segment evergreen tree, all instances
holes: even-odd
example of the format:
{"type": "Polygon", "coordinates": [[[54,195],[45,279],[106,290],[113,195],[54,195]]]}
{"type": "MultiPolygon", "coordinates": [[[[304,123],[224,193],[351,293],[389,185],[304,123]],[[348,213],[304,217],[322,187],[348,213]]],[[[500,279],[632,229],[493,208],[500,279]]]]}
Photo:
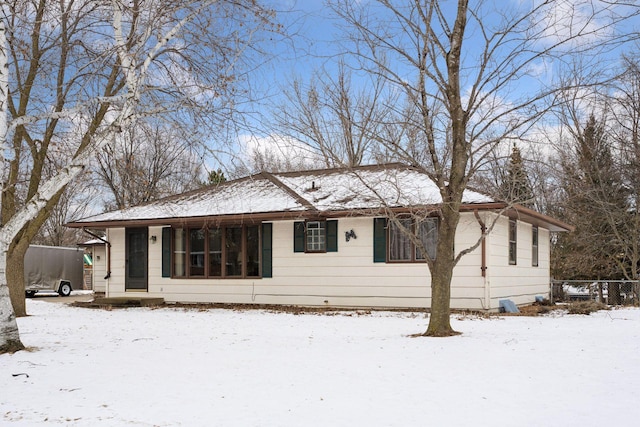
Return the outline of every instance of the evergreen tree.
{"type": "Polygon", "coordinates": [[[562,164],[563,171],[562,184],[566,197],[561,209],[563,219],[576,227],[575,232],[559,235],[554,248],[552,260],[552,274],[563,279],[619,279],[621,275],[615,259],[619,252],[619,244],[612,220],[612,213],[626,211],[627,196],[614,163],[610,147],[602,125],[591,115],[582,132],[576,133],[573,149],[565,154],[562,164]]]}
{"type": "Polygon", "coordinates": [[[527,174],[519,148],[514,143],[508,166],[506,175],[501,184],[499,190],[499,198],[505,201],[510,202],[517,203],[528,207],[532,207],[534,203],[534,196],[532,188],[528,178],[527,174]]]}
{"type": "Polygon", "coordinates": [[[225,176],[223,171],[219,168],[216,170],[211,170],[208,175],[207,180],[203,185],[218,185],[223,183],[227,181],[227,179],[225,176]]]}

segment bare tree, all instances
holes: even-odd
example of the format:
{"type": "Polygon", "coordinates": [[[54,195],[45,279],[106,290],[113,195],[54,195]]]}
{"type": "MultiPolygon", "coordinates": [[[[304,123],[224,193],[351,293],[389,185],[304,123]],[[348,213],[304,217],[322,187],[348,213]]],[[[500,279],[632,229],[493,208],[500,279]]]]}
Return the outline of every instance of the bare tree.
{"type": "Polygon", "coordinates": [[[335,77],[328,71],[323,71],[316,77],[305,83],[300,79],[295,80],[291,86],[284,89],[285,100],[276,113],[275,126],[276,132],[283,134],[307,146],[324,167],[346,166],[351,167],[360,165],[374,157],[375,142],[371,136],[382,132],[397,97],[387,91],[383,79],[375,75],[365,76],[365,83],[354,84],[351,80],[358,77],[354,71],[350,71],[343,61],[337,63],[337,69],[335,77]]]}
{"type": "MultiPolygon", "coordinates": [[[[615,232],[615,237],[619,244],[619,253],[615,260],[624,278],[628,280],[640,280],[640,208],[640,194],[638,190],[640,186],[640,65],[636,51],[636,56],[628,56],[623,58],[623,74],[613,83],[610,106],[611,124],[609,128],[609,135],[616,145],[619,158],[619,176],[626,189],[627,197],[625,208],[621,211],[609,213],[609,221],[615,232]]],[[[640,296],[640,286],[635,286],[636,302],[640,296]]]]}
{"type": "Polygon", "coordinates": [[[114,141],[97,153],[97,164],[95,172],[98,178],[98,183],[107,188],[108,192],[112,197],[105,201],[105,207],[109,210],[125,208],[198,187],[201,180],[200,173],[201,156],[197,153],[197,141],[187,141],[175,131],[152,123],[139,123],[135,128],[127,129],[114,141]]]}
{"type": "MultiPolygon", "coordinates": [[[[585,279],[638,280],[640,257],[640,215],[638,211],[639,159],[638,136],[640,132],[640,75],[637,64],[632,56],[624,56],[619,74],[606,84],[588,91],[570,90],[562,95],[566,100],[559,116],[563,132],[569,138],[559,138],[558,151],[561,158],[557,174],[559,183],[558,192],[561,196],[556,203],[557,216],[576,225],[576,231],[570,235],[559,237],[553,244],[552,270],[555,277],[585,279]]],[[[610,286],[608,299],[615,302],[619,296],[618,286],[610,286]]]]}
{"type": "Polygon", "coordinates": [[[195,124],[212,126],[234,109],[232,99],[239,94],[237,83],[242,75],[239,58],[246,58],[255,44],[257,31],[269,27],[273,14],[253,0],[227,1],[162,1],[150,0],[118,1],[25,1],[2,2],[0,34],[0,102],[3,179],[2,208],[2,227],[0,231],[0,353],[21,348],[14,315],[25,315],[22,264],[27,247],[61,196],[67,184],[90,164],[96,151],[110,142],[139,119],[154,116],[171,117],[174,124],[192,128],[195,124]],[[42,174],[52,149],[67,152],[67,162],[50,176],[42,174]],[[18,180],[23,169],[30,170],[26,192],[19,192],[18,180]]]}
{"type": "Polygon", "coordinates": [[[450,324],[450,285],[454,267],[470,248],[454,248],[454,240],[459,220],[463,192],[477,170],[483,167],[488,155],[498,144],[520,138],[547,111],[559,87],[541,81],[533,71],[558,58],[561,65],[574,55],[589,58],[633,37],[618,26],[638,15],[637,7],[621,8],[614,2],[565,2],[503,3],[461,0],[453,2],[407,0],[403,1],[381,0],[363,3],[346,0],[331,1],[331,7],[346,23],[352,44],[346,48],[364,70],[381,75],[387,84],[403,93],[406,108],[398,113],[407,135],[402,144],[377,137],[377,141],[411,164],[421,164],[439,189],[442,202],[439,208],[440,226],[437,242],[437,260],[427,261],[431,272],[431,314],[425,336],[447,336],[455,333],[450,324]]]}
{"type": "Polygon", "coordinates": [[[58,202],[52,209],[47,219],[43,224],[38,233],[34,238],[32,243],[51,246],[74,246],[87,237],[81,230],[68,228],[64,225],[73,220],[87,216],[93,212],[94,204],[98,195],[94,187],[94,183],[88,173],[83,173],[70,185],[66,187],[58,202]]]}

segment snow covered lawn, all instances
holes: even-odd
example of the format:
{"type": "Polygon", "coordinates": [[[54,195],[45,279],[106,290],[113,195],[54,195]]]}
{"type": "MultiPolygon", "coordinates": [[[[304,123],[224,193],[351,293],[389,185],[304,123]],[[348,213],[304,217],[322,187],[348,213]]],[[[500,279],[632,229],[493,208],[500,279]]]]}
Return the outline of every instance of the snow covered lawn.
{"type": "Polygon", "coordinates": [[[428,322],[424,314],[380,312],[363,315],[300,315],[256,311],[158,309],[94,310],[28,299],[29,318],[18,319],[23,342],[33,350],[0,356],[0,425],[145,426],[479,426],[509,425],[530,426],[636,426],[640,417],[640,309],[620,309],[586,316],[459,318],[452,323],[463,335],[451,338],[411,338],[407,335],[424,331],[428,322]]]}

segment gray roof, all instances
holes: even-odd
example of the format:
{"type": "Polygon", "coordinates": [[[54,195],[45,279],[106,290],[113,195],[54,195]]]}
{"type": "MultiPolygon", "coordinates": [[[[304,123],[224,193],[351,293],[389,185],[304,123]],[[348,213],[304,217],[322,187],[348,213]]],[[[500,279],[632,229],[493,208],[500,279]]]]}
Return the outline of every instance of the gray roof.
{"type": "MultiPolygon", "coordinates": [[[[301,213],[310,212],[327,214],[337,211],[407,207],[440,204],[442,200],[437,187],[426,174],[415,168],[397,164],[387,165],[366,166],[347,169],[329,169],[284,173],[262,173],[212,186],[138,206],[88,217],[69,224],[70,226],[123,221],[142,221],[164,219],[179,219],[232,215],[247,215],[271,213],[301,213]]],[[[477,192],[465,190],[462,203],[493,203],[493,199],[477,192]]]]}

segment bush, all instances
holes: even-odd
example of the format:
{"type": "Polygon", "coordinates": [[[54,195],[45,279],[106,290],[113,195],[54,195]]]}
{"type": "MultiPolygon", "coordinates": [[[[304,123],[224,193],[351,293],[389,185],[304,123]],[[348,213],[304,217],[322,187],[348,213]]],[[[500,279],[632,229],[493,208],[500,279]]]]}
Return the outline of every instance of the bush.
{"type": "Polygon", "coordinates": [[[568,305],[568,314],[583,314],[588,315],[593,312],[601,310],[609,310],[608,306],[600,302],[594,301],[583,301],[579,302],[576,302],[568,305]]]}

